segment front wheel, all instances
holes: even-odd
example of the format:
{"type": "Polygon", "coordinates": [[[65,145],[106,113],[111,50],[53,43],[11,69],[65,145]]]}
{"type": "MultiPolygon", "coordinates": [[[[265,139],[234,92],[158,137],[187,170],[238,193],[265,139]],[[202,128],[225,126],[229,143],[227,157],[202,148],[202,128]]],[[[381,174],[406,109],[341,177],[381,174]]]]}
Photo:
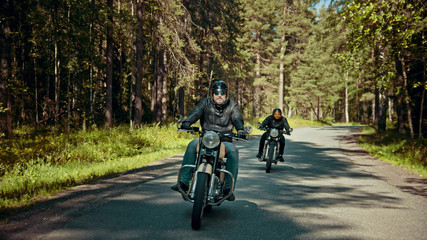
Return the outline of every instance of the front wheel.
{"type": "Polygon", "coordinates": [[[192,220],[191,224],[193,229],[196,230],[200,229],[203,215],[203,212],[206,205],[206,201],[208,188],[208,174],[203,172],[199,172],[197,176],[197,180],[195,188],[194,202],[192,214],[192,220]]]}
{"type": "Polygon", "coordinates": [[[273,161],[274,153],[274,146],[273,148],[270,144],[267,151],[268,153],[266,164],[266,173],[270,173],[271,166],[273,161]]]}

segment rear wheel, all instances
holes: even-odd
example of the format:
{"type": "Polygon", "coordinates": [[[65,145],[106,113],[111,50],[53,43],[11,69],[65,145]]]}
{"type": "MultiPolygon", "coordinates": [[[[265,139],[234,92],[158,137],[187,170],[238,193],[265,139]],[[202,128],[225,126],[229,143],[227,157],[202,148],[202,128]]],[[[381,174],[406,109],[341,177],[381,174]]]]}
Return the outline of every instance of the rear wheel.
{"type": "Polygon", "coordinates": [[[203,172],[199,172],[197,176],[197,181],[195,189],[194,201],[192,215],[192,220],[191,224],[193,229],[196,230],[200,229],[203,215],[203,212],[206,204],[207,188],[208,174],[203,172]]]}

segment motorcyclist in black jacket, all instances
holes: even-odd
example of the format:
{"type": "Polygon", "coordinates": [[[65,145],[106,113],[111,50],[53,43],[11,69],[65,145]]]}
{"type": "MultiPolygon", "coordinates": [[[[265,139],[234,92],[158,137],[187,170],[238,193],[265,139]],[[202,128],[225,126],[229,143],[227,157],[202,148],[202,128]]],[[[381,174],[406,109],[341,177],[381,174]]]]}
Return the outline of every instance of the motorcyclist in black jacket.
{"type": "MultiPolygon", "coordinates": [[[[287,135],[290,135],[290,127],[286,118],[282,116],[282,112],[280,108],[275,108],[273,111],[272,115],[268,116],[260,125],[259,128],[262,129],[266,127],[271,128],[275,128],[279,130],[281,130],[285,129],[287,135]]],[[[280,143],[278,159],[279,161],[284,162],[283,156],[285,145],[285,139],[282,133],[280,136],[280,143]]],[[[261,158],[263,151],[266,138],[269,132],[265,132],[262,136],[259,145],[259,150],[257,155],[256,156],[257,158],[261,158]]]]}
{"type": "MultiPolygon", "coordinates": [[[[238,137],[242,138],[246,138],[244,131],[244,123],[243,118],[237,103],[227,97],[228,89],[226,83],[221,80],[214,82],[211,91],[211,97],[206,97],[197,105],[194,108],[183,122],[180,128],[187,129],[199,119],[202,130],[212,130],[223,134],[226,133],[231,133],[234,127],[238,132],[238,137]]],[[[236,183],[238,171],[238,149],[232,144],[231,139],[225,139],[223,142],[226,148],[226,152],[227,162],[226,169],[232,173],[236,183]]],[[[182,163],[182,165],[193,164],[196,160],[196,147],[200,139],[196,138],[188,144],[182,163]]],[[[188,168],[184,168],[181,173],[180,181],[180,185],[183,190],[187,190],[191,180],[192,170],[188,168]]],[[[224,193],[226,194],[230,191],[231,179],[227,181],[228,176],[227,175],[225,189],[224,193]]],[[[177,185],[173,185],[171,189],[178,191],[177,185]]],[[[234,200],[234,195],[228,199],[230,200],[234,200]]]]}

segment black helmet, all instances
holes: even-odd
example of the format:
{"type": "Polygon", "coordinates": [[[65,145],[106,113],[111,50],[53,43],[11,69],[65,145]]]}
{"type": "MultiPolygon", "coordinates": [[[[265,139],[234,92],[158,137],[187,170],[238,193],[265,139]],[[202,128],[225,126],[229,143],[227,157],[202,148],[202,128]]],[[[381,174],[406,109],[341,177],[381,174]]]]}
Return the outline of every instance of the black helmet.
{"type": "Polygon", "coordinates": [[[212,86],[211,91],[211,95],[217,94],[220,93],[227,95],[228,90],[227,85],[223,80],[217,80],[212,86]]]}
{"type": "Polygon", "coordinates": [[[272,113],[274,116],[274,113],[279,112],[282,116],[282,112],[280,108],[275,108],[272,113]]]}

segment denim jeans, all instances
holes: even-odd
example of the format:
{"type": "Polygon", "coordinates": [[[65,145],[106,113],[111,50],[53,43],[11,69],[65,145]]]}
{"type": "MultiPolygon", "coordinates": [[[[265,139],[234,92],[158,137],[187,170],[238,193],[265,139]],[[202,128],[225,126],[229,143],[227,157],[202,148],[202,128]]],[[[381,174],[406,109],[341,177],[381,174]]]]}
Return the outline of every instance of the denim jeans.
{"type": "MultiPolygon", "coordinates": [[[[223,142],[226,148],[226,157],[227,159],[226,170],[232,173],[234,177],[234,182],[236,185],[238,170],[238,160],[239,162],[238,149],[230,142],[223,142]]],[[[199,142],[199,138],[196,138],[189,143],[183,158],[182,165],[190,165],[195,164],[196,160],[197,154],[196,148],[199,142]]],[[[184,183],[189,186],[191,181],[192,173],[192,168],[183,168],[180,175],[180,181],[184,183]]],[[[231,186],[231,180],[230,176],[226,173],[225,184],[225,189],[229,189],[231,186]]]]}
{"type": "MultiPolygon", "coordinates": [[[[258,153],[260,153],[262,154],[264,150],[265,141],[268,135],[268,132],[264,132],[262,136],[261,137],[259,145],[259,149],[258,153]]],[[[285,146],[285,138],[283,134],[280,134],[280,141],[279,154],[282,155],[283,155],[285,146]]]]}

